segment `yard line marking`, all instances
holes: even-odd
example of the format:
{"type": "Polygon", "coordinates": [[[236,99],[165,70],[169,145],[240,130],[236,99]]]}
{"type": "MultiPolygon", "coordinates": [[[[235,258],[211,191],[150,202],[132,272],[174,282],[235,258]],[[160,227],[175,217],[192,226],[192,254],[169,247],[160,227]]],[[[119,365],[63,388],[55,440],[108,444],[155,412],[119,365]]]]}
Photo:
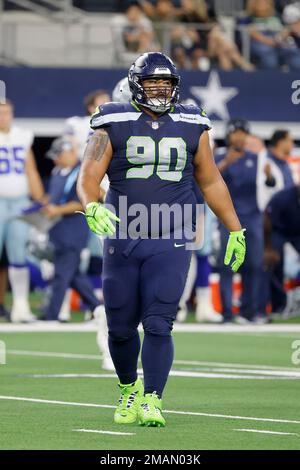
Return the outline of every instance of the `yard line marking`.
{"type": "Polygon", "coordinates": [[[216,362],[210,361],[204,361],[184,360],[174,360],[173,362],[174,364],[183,365],[207,366],[226,367],[232,367],[240,369],[241,368],[248,368],[272,370],[280,370],[295,371],[299,371],[299,367],[286,367],[266,365],[261,365],[237,363],[216,362]]]}
{"type": "MultiPolygon", "coordinates": [[[[300,420],[294,420],[275,418],[270,418],[248,417],[242,416],[228,415],[209,413],[195,412],[172,410],[164,410],[164,413],[183,415],[206,417],[229,419],[239,420],[267,422],[279,423],[294,424],[300,424],[300,420]]],[[[35,403],[74,406],[96,408],[110,409],[114,409],[117,407],[110,405],[106,405],[89,403],[77,402],[70,402],[54,400],[50,400],[33,398],[10,396],[0,395],[0,400],[22,401],[35,403]]]]}
{"type": "Polygon", "coordinates": [[[111,405],[107,405],[77,402],[69,402],[54,400],[38,399],[34,398],[20,397],[10,396],[6,396],[0,395],[0,400],[22,401],[35,403],[48,404],[60,405],[89,407],[94,408],[115,409],[116,407],[111,405]]]}
{"type": "Polygon", "coordinates": [[[296,370],[292,371],[278,370],[271,370],[263,369],[265,370],[247,369],[222,368],[207,368],[205,369],[185,369],[183,370],[198,372],[196,371],[206,372],[204,371],[211,372],[230,373],[241,374],[258,375],[262,375],[273,377],[285,377],[300,378],[300,370],[296,371],[296,370]]]}
{"type": "Polygon", "coordinates": [[[234,431],[243,432],[261,433],[265,434],[282,435],[293,435],[298,436],[298,434],[296,433],[283,432],[279,432],[264,430],[246,429],[233,429],[234,431]]]}
{"type": "Polygon", "coordinates": [[[65,374],[18,374],[17,377],[26,378],[98,378],[115,378],[118,376],[114,373],[106,373],[101,374],[89,373],[77,374],[71,373],[67,373],[65,374]]]}
{"type": "Polygon", "coordinates": [[[73,429],[72,431],[78,432],[93,433],[103,434],[112,435],[132,436],[136,435],[136,433],[122,432],[116,432],[99,430],[83,429],[73,429]]]}
{"type": "Polygon", "coordinates": [[[47,352],[40,351],[36,351],[18,350],[12,349],[7,351],[8,354],[16,355],[43,357],[52,357],[63,358],[74,359],[95,360],[99,360],[103,357],[99,355],[80,354],[74,353],[47,352]]]}
{"type": "MultiPolygon", "coordinates": [[[[173,364],[184,365],[206,366],[225,367],[231,367],[239,369],[242,368],[267,369],[265,370],[288,371],[292,371],[299,372],[299,367],[286,367],[266,365],[248,364],[236,363],[216,362],[210,361],[180,360],[178,359],[173,361],[173,364]]],[[[94,360],[100,361],[103,356],[99,355],[71,353],[54,352],[22,350],[8,349],[7,354],[24,356],[41,357],[52,357],[73,359],[94,360]]]]}
{"type": "MultiPolygon", "coordinates": [[[[198,372],[179,370],[171,370],[169,376],[173,377],[192,378],[222,379],[247,380],[299,380],[300,377],[291,375],[290,376],[270,375],[260,375],[248,374],[250,375],[234,374],[217,373],[207,372],[198,372]]],[[[18,374],[17,377],[26,378],[41,378],[39,379],[48,378],[71,379],[82,378],[92,378],[96,379],[103,378],[117,378],[116,374],[112,373],[108,374],[96,373],[66,373],[64,374],[18,374]]],[[[140,369],[138,369],[139,376],[143,376],[143,371],[140,369]]]]}

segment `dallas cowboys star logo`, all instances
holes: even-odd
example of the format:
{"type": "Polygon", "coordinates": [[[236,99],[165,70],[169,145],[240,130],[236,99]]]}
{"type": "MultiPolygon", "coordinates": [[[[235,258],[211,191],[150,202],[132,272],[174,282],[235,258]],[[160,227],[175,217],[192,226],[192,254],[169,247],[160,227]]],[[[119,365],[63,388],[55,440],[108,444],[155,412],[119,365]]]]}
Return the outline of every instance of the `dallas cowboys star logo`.
{"type": "Polygon", "coordinates": [[[232,87],[222,87],[218,73],[216,71],[212,71],[209,76],[208,82],[206,87],[194,86],[190,88],[191,93],[201,102],[201,105],[205,110],[209,116],[215,115],[224,120],[228,120],[230,117],[228,110],[227,103],[232,99],[239,93],[238,88],[232,87]]]}

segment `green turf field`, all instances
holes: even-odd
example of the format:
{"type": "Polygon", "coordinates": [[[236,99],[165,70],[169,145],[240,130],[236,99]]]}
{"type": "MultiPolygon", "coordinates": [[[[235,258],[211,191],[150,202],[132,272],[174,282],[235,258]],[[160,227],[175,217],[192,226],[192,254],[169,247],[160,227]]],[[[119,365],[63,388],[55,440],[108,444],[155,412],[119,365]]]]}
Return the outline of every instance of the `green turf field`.
{"type": "Polygon", "coordinates": [[[0,340],[5,342],[7,350],[7,365],[0,365],[0,383],[1,449],[220,449],[300,449],[300,366],[291,364],[292,341],[300,338],[300,333],[175,333],[176,360],[164,396],[167,424],[165,429],[141,428],[137,425],[119,426],[112,423],[113,409],[118,397],[117,379],[101,369],[95,339],[95,333],[89,332],[21,333],[0,333],[0,340]],[[98,433],[78,431],[83,429],[87,431],[102,431],[98,433]],[[102,432],[125,433],[129,434],[106,434],[102,432]]]}

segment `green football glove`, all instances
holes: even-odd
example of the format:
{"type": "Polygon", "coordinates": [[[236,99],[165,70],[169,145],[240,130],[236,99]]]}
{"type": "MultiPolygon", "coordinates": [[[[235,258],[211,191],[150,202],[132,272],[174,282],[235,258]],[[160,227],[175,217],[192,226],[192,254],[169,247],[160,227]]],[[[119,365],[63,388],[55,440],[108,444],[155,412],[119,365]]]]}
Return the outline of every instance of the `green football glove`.
{"type": "Polygon", "coordinates": [[[112,212],[100,204],[96,202],[92,202],[87,204],[85,214],[86,219],[88,224],[91,231],[98,235],[105,236],[110,236],[115,233],[116,229],[111,220],[118,222],[121,220],[112,212]]]}
{"type": "Polygon", "coordinates": [[[235,255],[235,259],[231,265],[231,268],[234,273],[236,273],[242,264],[243,264],[246,252],[246,246],[244,233],[245,229],[241,229],[243,230],[230,232],[229,238],[227,244],[226,251],[224,259],[224,264],[227,265],[231,262],[232,256],[235,255]]]}

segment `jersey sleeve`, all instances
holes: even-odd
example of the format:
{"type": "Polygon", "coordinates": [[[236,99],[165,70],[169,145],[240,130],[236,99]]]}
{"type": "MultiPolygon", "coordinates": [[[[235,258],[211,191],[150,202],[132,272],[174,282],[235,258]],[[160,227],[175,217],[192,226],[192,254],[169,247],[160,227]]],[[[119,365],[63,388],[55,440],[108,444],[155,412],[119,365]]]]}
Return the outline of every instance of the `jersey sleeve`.
{"type": "Polygon", "coordinates": [[[21,130],[22,134],[21,133],[24,143],[24,144],[27,150],[29,150],[32,146],[34,139],[34,135],[32,131],[26,129],[25,131],[21,130]]]}
{"type": "Polygon", "coordinates": [[[208,116],[207,115],[206,111],[199,107],[199,118],[200,124],[202,124],[206,131],[212,129],[212,124],[208,116]]]}
{"type": "Polygon", "coordinates": [[[98,107],[94,113],[91,117],[90,123],[90,127],[94,130],[101,128],[107,128],[111,127],[112,122],[117,122],[119,113],[123,112],[121,111],[119,103],[107,103],[98,107]]]}
{"type": "Polygon", "coordinates": [[[211,122],[205,111],[200,106],[192,104],[179,105],[180,120],[186,122],[193,124],[196,124],[200,126],[202,131],[209,130],[212,128],[211,122]]]}
{"type": "Polygon", "coordinates": [[[69,118],[65,121],[62,134],[64,135],[73,136],[76,134],[75,124],[75,119],[76,118],[73,117],[69,118]]]}

